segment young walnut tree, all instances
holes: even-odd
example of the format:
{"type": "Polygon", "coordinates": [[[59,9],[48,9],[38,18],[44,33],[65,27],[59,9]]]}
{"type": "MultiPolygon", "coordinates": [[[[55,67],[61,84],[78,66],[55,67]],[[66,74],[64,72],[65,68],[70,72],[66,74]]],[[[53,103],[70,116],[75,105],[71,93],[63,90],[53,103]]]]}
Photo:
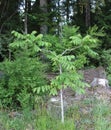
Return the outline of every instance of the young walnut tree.
{"type": "MultiPolygon", "coordinates": [[[[63,49],[60,50],[59,53],[53,50],[54,51],[49,50],[48,58],[52,61],[52,66],[56,68],[59,72],[59,75],[52,79],[50,85],[50,94],[54,95],[57,94],[57,90],[60,90],[61,109],[61,120],[63,124],[64,122],[64,108],[63,93],[63,89],[68,87],[68,86],[78,93],[84,93],[84,87],[89,85],[83,82],[83,78],[78,71],[79,70],[84,67],[84,65],[87,61],[87,55],[94,57],[97,56],[97,53],[92,49],[96,47],[99,40],[95,37],[90,36],[92,35],[87,34],[86,36],[82,37],[81,34],[77,33],[78,29],[79,28],[73,27],[75,28],[72,28],[74,36],[70,31],[68,34],[67,36],[67,33],[64,33],[62,38],[61,39],[61,43],[59,43],[62,47],[58,46],[63,49]],[[71,33],[71,35],[69,35],[69,33],[71,33]]],[[[69,30],[71,31],[71,28],[65,27],[66,31],[69,30]]],[[[64,29],[63,31],[65,32],[64,29]]]]}

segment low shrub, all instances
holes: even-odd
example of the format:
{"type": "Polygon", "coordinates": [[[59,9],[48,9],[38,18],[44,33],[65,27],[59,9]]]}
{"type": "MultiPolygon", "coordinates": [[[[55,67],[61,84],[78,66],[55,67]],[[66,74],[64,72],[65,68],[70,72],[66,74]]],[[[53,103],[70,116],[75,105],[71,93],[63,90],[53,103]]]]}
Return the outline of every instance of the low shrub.
{"type": "MultiPolygon", "coordinates": [[[[34,98],[35,92],[34,94],[33,89],[44,85],[46,84],[45,76],[44,71],[44,66],[38,59],[34,59],[25,57],[20,57],[20,58],[13,60],[15,61],[10,61],[6,60],[6,61],[0,64],[1,71],[4,72],[4,76],[0,79],[0,102],[2,103],[3,107],[13,107],[20,106],[25,107],[30,105],[31,106],[32,106],[34,102],[34,98]]],[[[41,94],[40,92],[39,94],[41,94]]]]}

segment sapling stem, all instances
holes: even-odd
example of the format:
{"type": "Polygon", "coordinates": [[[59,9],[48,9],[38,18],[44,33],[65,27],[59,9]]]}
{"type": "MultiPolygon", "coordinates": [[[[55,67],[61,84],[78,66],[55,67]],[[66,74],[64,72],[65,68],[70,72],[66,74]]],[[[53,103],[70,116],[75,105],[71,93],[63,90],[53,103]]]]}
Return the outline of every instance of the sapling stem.
{"type": "MultiPolygon", "coordinates": [[[[63,92],[62,87],[60,91],[60,96],[61,108],[61,122],[64,123],[64,104],[63,101],[64,103],[63,98],[63,92]]],[[[62,67],[60,63],[60,71],[59,69],[60,73],[61,75],[62,73],[62,67]]]]}

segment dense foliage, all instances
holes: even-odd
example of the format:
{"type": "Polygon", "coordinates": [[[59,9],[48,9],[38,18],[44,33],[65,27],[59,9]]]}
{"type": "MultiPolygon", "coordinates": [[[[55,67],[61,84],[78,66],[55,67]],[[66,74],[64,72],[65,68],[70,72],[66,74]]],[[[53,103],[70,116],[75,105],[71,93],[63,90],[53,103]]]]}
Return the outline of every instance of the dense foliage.
{"type": "MultiPolygon", "coordinates": [[[[1,0],[0,3],[0,108],[20,108],[24,109],[29,108],[34,108],[37,103],[40,107],[43,105],[39,100],[39,98],[44,97],[47,99],[46,95],[56,95],[60,90],[61,102],[61,107],[62,115],[64,111],[63,108],[63,95],[62,90],[67,87],[71,87],[75,91],[79,93],[84,93],[84,87],[89,85],[83,82],[83,77],[78,71],[86,67],[102,65],[107,71],[108,79],[111,85],[111,43],[110,45],[111,39],[110,35],[111,31],[111,10],[110,8],[111,4],[110,0],[68,0],[58,0],[53,1],[49,0],[9,0],[5,1],[1,0]],[[50,80],[47,77],[47,73],[52,72],[56,73],[56,76],[50,80]]],[[[47,118],[42,119],[42,116],[37,122],[39,125],[41,120],[45,123],[47,118]]],[[[41,127],[42,130],[46,128],[46,126],[41,127]]],[[[97,127],[99,130],[98,124],[94,124],[98,126],[97,127]]],[[[64,127],[64,125],[60,128],[64,127]]]]}
{"type": "MultiPolygon", "coordinates": [[[[86,0],[71,0],[73,1],[67,0],[58,1],[44,0],[27,0],[21,1],[23,0],[17,1],[12,0],[6,1],[1,0],[0,5],[0,55],[0,61],[3,61],[3,59],[8,58],[10,54],[9,53],[8,44],[12,41],[13,37],[10,32],[14,30],[24,33],[27,29],[27,32],[30,33],[34,30],[35,30],[39,33],[46,33],[50,34],[61,35],[61,25],[65,24],[73,26],[74,25],[80,26],[80,31],[81,31],[83,35],[88,29],[88,28],[93,26],[96,24],[98,28],[99,31],[103,27],[106,34],[104,37],[100,38],[102,41],[98,48],[96,50],[98,54],[99,52],[99,56],[98,60],[95,61],[95,59],[90,59],[91,63],[94,63],[94,67],[95,66],[101,65],[102,61],[103,61],[101,55],[102,55],[102,50],[106,50],[107,51],[110,47],[110,19],[111,21],[110,14],[110,6],[111,2],[108,0],[109,1],[104,0],[100,1],[101,0],[90,0],[92,1],[86,0]]],[[[55,45],[54,43],[54,45],[57,51],[57,49],[55,45]]],[[[69,29],[69,34],[71,33],[69,29]]]]}
{"type": "Polygon", "coordinates": [[[10,50],[13,50],[13,59],[11,60],[6,59],[5,61],[0,64],[1,72],[3,75],[0,82],[0,101],[3,107],[5,106],[10,107],[19,106],[24,107],[31,106],[31,108],[34,104],[34,93],[33,89],[42,86],[46,84],[45,75],[45,65],[42,64],[42,61],[41,63],[38,57],[37,59],[36,53],[41,50],[40,49],[36,44],[39,40],[39,43],[41,40],[40,35],[36,37],[34,36],[34,32],[30,35],[23,35],[16,32],[13,32],[16,38],[17,38],[14,42],[10,44],[10,50]],[[33,41],[32,39],[29,39],[33,37],[33,41]]]}
{"type": "Polygon", "coordinates": [[[47,36],[45,37],[48,42],[52,42],[53,48],[50,49],[50,51],[48,51],[48,58],[51,59],[53,68],[54,70],[55,71],[60,73],[60,75],[56,77],[57,78],[52,81],[52,87],[55,86],[60,89],[60,88],[70,86],[75,90],[79,92],[79,91],[83,91],[83,89],[80,89],[80,85],[81,87],[81,88],[85,86],[85,84],[81,82],[82,78],[82,77],[79,73],[78,75],[78,70],[79,70],[85,67],[83,66],[88,63],[88,58],[91,57],[95,58],[99,55],[93,50],[97,47],[100,42],[97,37],[90,34],[92,32],[96,34],[98,34],[100,33],[94,30],[93,29],[93,28],[89,30],[89,33],[84,36],[82,36],[79,32],[79,28],[74,26],[75,27],[66,26],[63,28],[62,37],[55,37],[47,36]],[[53,39],[55,40],[52,40],[53,39]],[[56,42],[58,43],[55,43],[56,42]]]}
{"type": "Polygon", "coordinates": [[[79,28],[75,26],[71,27],[65,26],[63,29],[62,37],[60,37],[48,35],[43,38],[42,34],[37,35],[35,30],[30,34],[23,34],[13,31],[12,33],[15,37],[12,43],[9,44],[10,56],[10,58],[5,60],[0,65],[2,76],[0,84],[0,97],[1,105],[4,107],[8,106],[9,107],[20,106],[24,108],[25,107],[30,106],[28,105],[33,106],[36,98],[36,95],[42,95],[48,93],[53,94],[53,95],[57,94],[57,90],[59,90],[68,86],[72,87],[76,92],[83,93],[84,91],[84,87],[88,85],[83,82],[82,81],[82,75],[78,74],[78,70],[84,67],[84,66],[88,61],[88,57],[97,57],[97,53],[93,50],[98,46],[99,42],[98,37],[90,34],[98,34],[97,30],[91,29],[89,31],[85,36],[82,36],[79,32],[79,28]],[[47,84],[46,80],[45,79],[46,63],[51,67],[49,71],[54,70],[55,72],[59,72],[59,75],[53,79],[52,80],[50,84],[47,84]],[[43,58],[43,56],[44,58],[45,56],[46,60],[45,63],[43,58]],[[41,55],[42,57],[39,56],[41,55]]]}

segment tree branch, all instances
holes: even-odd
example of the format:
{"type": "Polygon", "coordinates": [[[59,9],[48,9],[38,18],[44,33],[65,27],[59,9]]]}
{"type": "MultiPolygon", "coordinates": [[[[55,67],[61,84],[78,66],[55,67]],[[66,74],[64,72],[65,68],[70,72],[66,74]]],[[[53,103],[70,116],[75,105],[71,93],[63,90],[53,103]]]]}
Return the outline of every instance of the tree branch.
{"type": "Polygon", "coordinates": [[[81,46],[78,46],[74,48],[70,49],[66,49],[66,50],[62,52],[62,55],[66,54],[65,53],[73,51],[81,47],[83,45],[79,45],[81,46]]]}
{"type": "Polygon", "coordinates": [[[17,9],[16,11],[3,22],[0,28],[0,34],[1,34],[4,24],[14,16],[17,12],[17,9]]]}
{"type": "MultiPolygon", "coordinates": [[[[1,12],[0,20],[1,22],[2,16],[7,5],[7,1],[6,1],[1,12]]],[[[1,1],[1,3],[2,3],[2,2],[1,1]]]]}

